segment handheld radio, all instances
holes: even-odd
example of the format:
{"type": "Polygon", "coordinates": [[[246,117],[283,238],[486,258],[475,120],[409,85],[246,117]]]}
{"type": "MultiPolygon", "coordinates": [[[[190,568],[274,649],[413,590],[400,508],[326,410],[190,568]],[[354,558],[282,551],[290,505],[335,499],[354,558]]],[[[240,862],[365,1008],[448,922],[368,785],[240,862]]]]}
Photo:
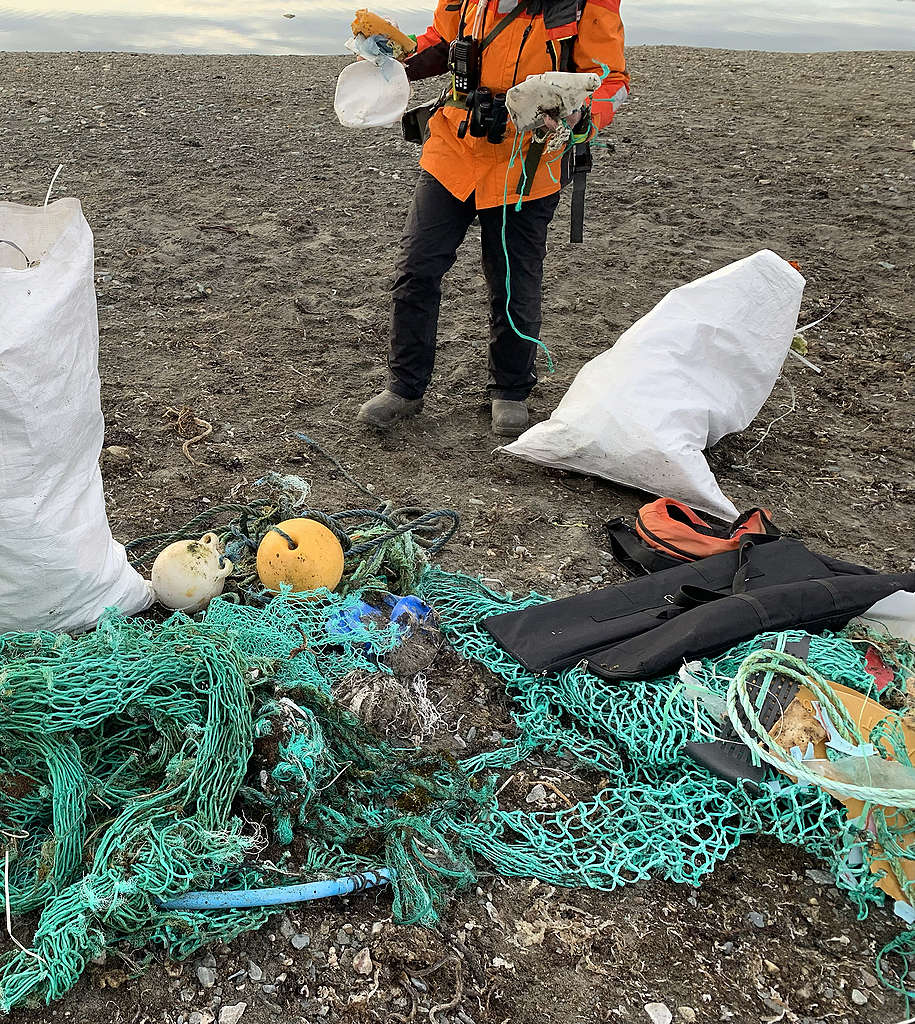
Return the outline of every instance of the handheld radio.
{"type": "Polygon", "coordinates": [[[478,83],[480,55],[480,46],[479,41],[471,37],[461,37],[454,40],[451,45],[449,59],[452,76],[452,86],[453,98],[457,100],[465,97],[475,89],[478,83]]]}

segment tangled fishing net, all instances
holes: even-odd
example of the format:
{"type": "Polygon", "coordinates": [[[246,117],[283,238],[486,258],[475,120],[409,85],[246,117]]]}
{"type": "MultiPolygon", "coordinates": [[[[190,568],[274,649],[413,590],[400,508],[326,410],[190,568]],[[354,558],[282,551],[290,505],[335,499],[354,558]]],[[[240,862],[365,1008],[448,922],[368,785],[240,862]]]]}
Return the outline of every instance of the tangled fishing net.
{"type": "MultiPolygon", "coordinates": [[[[479,859],[506,875],[532,876],[556,884],[608,889],[652,876],[695,885],[747,835],[766,834],[810,851],[830,868],[862,916],[885,898],[876,886],[864,833],[822,789],[784,779],[779,787],[754,790],[715,778],[683,755],[684,744],[710,734],[715,716],[688,695],[678,677],[610,685],[578,668],[547,676],[532,676],[502,651],[479,625],[484,617],[545,598],[512,601],[467,578],[428,565],[431,519],[404,530],[414,514],[348,513],[329,519],[346,539],[348,572],[341,593],[265,596],[248,574],[252,546],[290,507],[266,502],[241,508],[221,533],[238,547],[240,571],[232,591],[195,619],[177,613],[162,623],[107,614],[93,633],[78,638],[39,632],[0,636],[0,811],[7,901],[18,940],[26,935],[23,914],[39,915],[31,939],[0,960],[0,1003],[3,1009],[62,996],[99,952],[126,944],[185,957],[204,944],[258,927],[276,908],[188,911],[165,910],[163,903],[190,890],[249,889],[290,882],[281,853],[294,844],[301,881],[387,867],[391,876],[395,920],[434,924],[451,895],[474,881],[479,859]],[[462,762],[380,734],[361,715],[372,679],[392,676],[386,660],[404,643],[401,625],[358,616],[362,597],[414,590],[435,609],[443,635],[455,652],[500,676],[515,702],[516,738],[462,762]],[[501,807],[495,793],[496,772],[519,764],[535,752],[599,773],[603,782],[594,795],[556,813],[501,807]]],[[[867,643],[851,635],[813,637],[808,665],[826,678],[874,695],[865,659],[867,643]]],[[[720,701],[752,652],[779,647],[780,636],[763,635],[702,666],[703,684],[720,701]]],[[[421,733],[434,715],[422,676],[405,734],[421,733]]],[[[885,698],[898,696],[912,670],[911,651],[899,650],[885,698]]],[[[412,688],[387,681],[377,699],[404,703],[412,688]]],[[[912,932],[904,932],[884,957],[910,955],[912,932]]],[[[147,538],[139,560],[175,537],[147,538]]],[[[897,843],[896,858],[913,856],[897,843]]]]}
{"type": "Polygon", "coordinates": [[[250,888],[288,880],[270,866],[258,867],[258,855],[270,839],[286,845],[299,836],[311,877],[329,877],[387,864],[396,876],[395,913],[404,922],[434,923],[448,893],[475,878],[473,866],[451,822],[471,819],[492,802],[490,788],[443,757],[390,748],[331,696],[333,682],[355,672],[377,671],[377,657],[395,642],[395,629],[363,628],[343,638],[328,633],[328,622],[356,598],[327,595],[305,607],[280,596],[260,610],[217,599],[199,623],[177,614],[161,625],[108,615],[91,634],[77,639],[43,633],[6,635],[0,643],[0,814],[8,860],[8,897],[14,916],[39,908],[42,914],[30,948],[7,956],[0,970],[0,992],[6,1010],[28,999],[55,999],[72,986],[90,959],[117,941],[161,945],[181,957],[217,936],[225,938],[261,924],[268,911],[165,912],[159,903],[190,889],[250,888]]]}
{"type": "MultiPolygon", "coordinates": [[[[463,764],[467,771],[512,767],[539,750],[584,769],[598,769],[606,782],[598,793],[569,809],[546,815],[498,809],[460,831],[470,848],[506,874],[532,876],[560,885],[611,888],[653,876],[696,885],[748,835],[767,835],[803,849],[825,863],[862,918],[887,900],[870,865],[888,858],[907,900],[915,903],[915,886],[904,869],[915,860],[915,849],[900,840],[915,829],[915,811],[885,816],[872,806],[870,820],[850,820],[843,807],[821,788],[784,777],[771,786],[736,785],[710,774],[684,754],[685,744],[713,737],[717,719],[708,706],[692,697],[679,676],[609,684],[578,666],[556,674],[532,675],[499,647],[480,623],[487,617],[547,600],[539,594],[518,602],[494,592],[475,579],[429,568],[419,590],[441,615],[446,636],[458,653],[483,665],[504,681],[516,703],[517,739],[463,764]]],[[[911,771],[912,761],[898,735],[899,709],[915,688],[915,650],[905,642],[850,627],[841,633],[811,637],[806,667],[815,679],[843,684],[887,705],[887,718],[860,741],[877,743],[888,735],[895,758],[911,771]],[[893,671],[893,679],[879,694],[866,660],[871,647],[893,671]]],[[[761,657],[785,672],[782,648],[806,633],[763,633],[714,659],[705,659],[697,673],[707,694],[723,708],[731,690],[761,657]]],[[[915,952],[915,931],[906,930],[881,953],[877,966],[884,984],[911,998],[905,979],[915,952]],[[887,964],[891,956],[899,958],[894,969],[887,964]]],[[[877,805],[881,791],[875,789],[871,797],[877,805]]]]}

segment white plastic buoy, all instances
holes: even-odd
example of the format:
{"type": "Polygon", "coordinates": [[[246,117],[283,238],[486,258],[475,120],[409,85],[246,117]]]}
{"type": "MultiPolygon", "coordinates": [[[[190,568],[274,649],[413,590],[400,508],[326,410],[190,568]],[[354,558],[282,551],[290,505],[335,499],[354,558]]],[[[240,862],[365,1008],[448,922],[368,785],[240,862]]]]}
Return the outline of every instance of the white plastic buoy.
{"type": "Polygon", "coordinates": [[[219,539],[214,533],[208,533],[196,541],[180,541],[169,545],[156,557],[152,570],[152,582],[157,601],[166,608],[188,612],[195,612],[205,609],[212,599],[222,593],[226,578],[234,568],[233,563],[225,558],[219,539]]]}

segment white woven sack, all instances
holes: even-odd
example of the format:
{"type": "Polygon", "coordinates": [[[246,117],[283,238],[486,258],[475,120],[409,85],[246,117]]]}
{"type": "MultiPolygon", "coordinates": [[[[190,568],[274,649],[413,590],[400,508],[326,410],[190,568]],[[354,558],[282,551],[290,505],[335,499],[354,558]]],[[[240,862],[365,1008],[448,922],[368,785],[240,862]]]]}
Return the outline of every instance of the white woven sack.
{"type": "Polygon", "coordinates": [[[98,325],[93,273],[93,238],[77,199],[61,199],[41,209],[0,201],[0,238],[16,245],[0,244],[0,631],[47,629],[77,632],[90,628],[110,605],[129,615],[140,611],[152,603],[152,588],[128,565],[124,548],[113,540],[107,520],[99,461],[104,434],[98,370],[98,325]]]}
{"type": "Polygon", "coordinates": [[[504,451],[536,463],[599,476],[655,495],[678,499],[697,509],[731,520],[739,513],[730,499],[723,494],[702,452],[728,434],[748,428],[770,395],[793,340],[805,280],[797,270],[770,250],[764,250],[672,291],[621,336],[614,346],[584,365],[549,420],[533,426],[504,451]]]}

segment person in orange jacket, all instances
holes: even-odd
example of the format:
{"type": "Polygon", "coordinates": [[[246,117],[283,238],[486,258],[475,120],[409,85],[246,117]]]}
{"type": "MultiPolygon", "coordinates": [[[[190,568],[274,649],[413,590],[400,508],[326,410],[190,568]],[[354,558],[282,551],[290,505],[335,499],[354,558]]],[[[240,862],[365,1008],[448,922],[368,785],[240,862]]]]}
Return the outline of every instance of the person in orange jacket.
{"type": "MultiPolygon", "coordinates": [[[[489,392],[492,404],[492,430],[499,436],[516,437],[529,426],[527,399],[536,382],[535,358],[541,323],[542,278],[548,228],[558,204],[560,188],[570,179],[572,148],[552,154],[526,135],[519,150],[514,125],[504,119],[504,94],[514,85],[547,71],[597,72],[604,77],[589,106],[565,119],[573,141],[581,143],[612,121],[615,111],[629,94],[619,0],[439,0],[432,26],[417,41],[417,49],[405,64],[411,81],[452,72],[450,99],[431,117],[420,163],[421,173],[405,227],[393,290],[387,389],[361,406],[358,421],[382,429],[423,410],[423,397],[433,374],[442,279],[452,266],[468,229],[477,217],[481,226],[483,266],[490,299],[489,392]],[[462,52],[477,52],[470,62],[472,82],[462,82],[462,52]],[[474,89],[484,104],[474,104],[474,89]]],[[[561,128],[547,119],[547,131],[561,128]]]]}

